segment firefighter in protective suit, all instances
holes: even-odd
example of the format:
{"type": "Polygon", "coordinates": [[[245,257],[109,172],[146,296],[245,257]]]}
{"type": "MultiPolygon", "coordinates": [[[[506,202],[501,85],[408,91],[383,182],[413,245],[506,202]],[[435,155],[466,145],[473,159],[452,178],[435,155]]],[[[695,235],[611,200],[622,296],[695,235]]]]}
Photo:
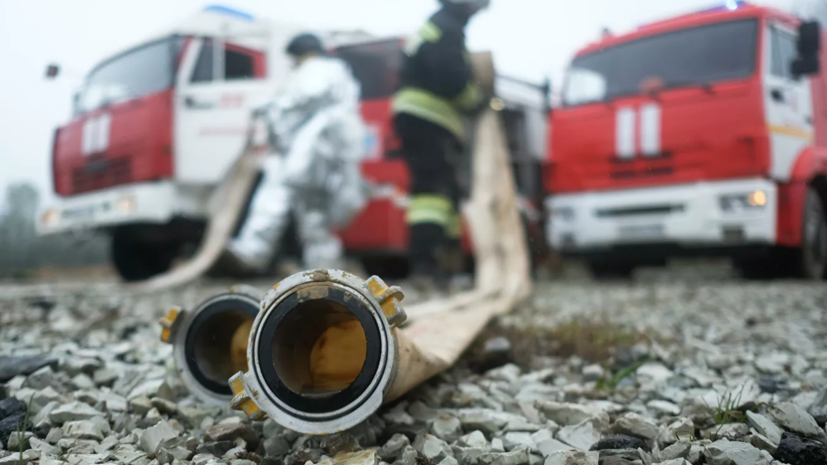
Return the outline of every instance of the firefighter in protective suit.
{"type": "Polygon", "coordinates": [[[459,271],[461,261],[459,204],[461,191],[457,172],[466,141],[464,115],[478,110],[485,101],[482,92],[473,79],[473,69],[465,43],[464,29],[472,16],[489,5],[489,0],[441,0],[442,6],[407,44],[405,60],[400,74],[400,88],[393,100],[394,128],[401,141],[402,151],[411,177],[410,200],[407,211],[409,234],[409,256],[413,284],[426,288],[443,287],[451,274],[459,271]]]}
{"type": "Polygon", "coordinates": [[[302,34],[293,39],[287,47],[287,54],[294,59],[296,70],[268,107],[268,118],[276,156],[269,156],[262,166],[263,177],[252,198],[247,219],[228,248],[235,268],[251,272],[263,272],[278,251],[277,247],[288,224],[291,212],[297,220],[299,238],[303,249],[303,266],[310,268],[342,268],[343,247],[334,230],[347,225],[367,202],[367,187],[361,176],[360,163],[364,155],[364,128],[360,115],[360,88],[345,61],[326,55],[322,41],[313,34],[302,34]]]}

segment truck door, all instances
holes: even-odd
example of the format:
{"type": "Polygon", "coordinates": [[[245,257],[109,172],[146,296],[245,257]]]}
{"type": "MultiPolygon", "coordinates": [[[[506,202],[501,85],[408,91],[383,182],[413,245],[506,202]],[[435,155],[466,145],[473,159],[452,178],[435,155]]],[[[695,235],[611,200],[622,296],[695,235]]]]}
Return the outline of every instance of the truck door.
{"type": "Polygon", "coordinates": [[[221,180],[243,148],[252,110],[267,102],[273,92],[270,81],[266,80],[265,52],[209,38],[193,39],[184,56],[177,79],[175,107],[175,171],[177,181],[188,184],[214,184],[221,180]]]}
{"type": "Polygon", "coordinates": [[[791,72],[791,65],[797,55],[796,43],[797,37],[795,30],[780,24],[770,24],[768,32],[765,36],[765,48],[764,93],[765,108],[770,141],[772,166],[771,174],[774,179],[784,181],[790,178],[793,166],[800,152],[813,141],[813,119],[811,86],[809,77],[794,78],[791,72]]]}

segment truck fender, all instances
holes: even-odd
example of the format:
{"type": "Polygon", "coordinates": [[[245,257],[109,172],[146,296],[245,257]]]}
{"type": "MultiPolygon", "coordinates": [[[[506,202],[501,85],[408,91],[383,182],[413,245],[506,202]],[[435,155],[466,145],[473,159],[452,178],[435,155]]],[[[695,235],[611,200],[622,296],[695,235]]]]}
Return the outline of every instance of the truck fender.
{"type": "Polygon", "coordinates": [[[799,154],[791,172],[789,181],[778,184],[777,229],[777,245],[796,247],[801,245],[804,204],[809,186],[815,181],[818,176],[827,174],[827,149],[813,146],[808,146],[799,154]]]}

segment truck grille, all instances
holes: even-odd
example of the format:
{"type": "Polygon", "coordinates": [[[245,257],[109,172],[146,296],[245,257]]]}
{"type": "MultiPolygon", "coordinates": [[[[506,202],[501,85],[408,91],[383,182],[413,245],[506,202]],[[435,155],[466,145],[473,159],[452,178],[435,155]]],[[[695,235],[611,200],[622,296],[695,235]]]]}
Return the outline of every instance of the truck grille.
{"type": "Polygon", "coordinates": [[[91,158],[82,166],[74,169],[72,173],[72,191],[76,194],[98,190],[129,183],[132,181],[132,169],[129,157],[113,158],[91,158]]]}

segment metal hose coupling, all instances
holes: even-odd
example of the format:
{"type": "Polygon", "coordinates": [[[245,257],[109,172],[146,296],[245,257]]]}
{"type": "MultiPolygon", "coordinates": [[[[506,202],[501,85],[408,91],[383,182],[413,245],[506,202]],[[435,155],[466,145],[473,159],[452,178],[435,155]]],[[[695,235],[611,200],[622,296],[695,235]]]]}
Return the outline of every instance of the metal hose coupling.
{"type": "Polygon", "coordinates": [[[269,417],[286,428],[305,434],[320,435],[346,430],[365,420],[381,406],[396,374],[399,352],[396,329],[407,317],[401,303],[404,296],[398,287],[389,287],[378,276],[365,280],[344,271],[319,269],[292,275],[274,286],[262,301],[261,311],[253,323],[247,350],[248,369],[246,373],[239,372],[229,380],[233,395],[231,407],[245,412],[253,421],[269,417]]]}
{"type": "Polygon", "coordinates": [[[173,345],[173,354],[176,368],[189,392],[205,403],[226,407],[234,396],[227,383],[228,378],[247,365],[247,344],[254,319],[259,313],[261,297],[265,292],[243,285],[238,285],[205,301],[191,311],[186,311],[179,307],[172,307],[160,321],[162,341],[173,345]]]}

